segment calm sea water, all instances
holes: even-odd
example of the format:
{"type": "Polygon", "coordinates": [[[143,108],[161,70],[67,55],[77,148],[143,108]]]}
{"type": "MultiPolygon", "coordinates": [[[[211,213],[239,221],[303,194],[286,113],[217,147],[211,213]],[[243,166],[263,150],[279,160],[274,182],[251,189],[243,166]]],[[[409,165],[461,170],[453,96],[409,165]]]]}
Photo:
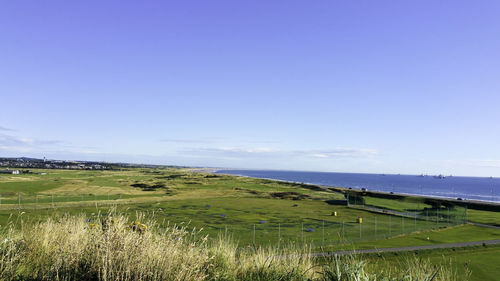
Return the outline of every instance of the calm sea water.
{"type": "Polygon", "coordinates": [[[221,173],[239,175],[258,178],[272,179],[329,186],[340,187],[350,187],[358,189],[365,188],[370,190],[409,194],[413,194],[435,196],[453,198],[460,198],[472,200],[493,201],[500,202],[500,178],[461,177],[453,176],[442,178],[431,176],[402,175],[367,174],[345,173],[309,172],[285,171],[255,170],[220,170],[216,173],[221,173]]]}

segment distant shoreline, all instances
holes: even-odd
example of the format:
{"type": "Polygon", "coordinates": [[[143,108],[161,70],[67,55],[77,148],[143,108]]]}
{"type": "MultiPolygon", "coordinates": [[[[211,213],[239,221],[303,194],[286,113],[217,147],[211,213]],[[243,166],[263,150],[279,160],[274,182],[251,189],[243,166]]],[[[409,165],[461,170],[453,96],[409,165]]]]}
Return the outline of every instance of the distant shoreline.
{"type": "MultiPolygon", "coordinates": [[[[400,196],[419,198],[426,199],[438,200],[463,204],[467,203],[474,204],[492,206],[500,206],[500,202],[496,201],[481,200],[473,199],[468,199],[456,197],[441,196],[421,194],[416,194],[401,192],[391,192],[369,189],[364,190],[360,188],[337,186],[321,184],[318,184],[310,182],[302,182],[262,177],[250,176],[241,174],[231,173],[224,173],[225,170],[229,170],[238,171],[231,169],[218,169],[213,168],[209,169],[203,169],[203,172],[235,176],[242,177],[254,178],[284,182],[300,184],[305,184],[318,186],[322,188],[337,192],[341,192],[343,193],[347,191],[361,193],[363,192],[395,197],[400,196]]],[[[408,176],[414,176],[412,175],[405,175],[408,176]]]]}

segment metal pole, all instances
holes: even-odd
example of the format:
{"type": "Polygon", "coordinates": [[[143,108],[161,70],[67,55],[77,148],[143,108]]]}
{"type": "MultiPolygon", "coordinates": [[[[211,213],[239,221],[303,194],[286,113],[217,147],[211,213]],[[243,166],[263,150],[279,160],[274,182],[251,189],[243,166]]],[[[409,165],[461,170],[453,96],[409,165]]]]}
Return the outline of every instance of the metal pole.
{"type": "Polygon", "coordinates": [[[467,204],[465,204],[465,216],[464,223],[467,223],[467,204]]]}
{"type": "Polygon", "coordinates": [[[402,216],[402,233],[404,233],[404,216],[402,216]]]}
{"type": "Polygon", "coordinates": [[[389,237],[392,236],[391,229],[391,217],[389,214],[389,237]]]}
{"type": "Polygon", "coordinates": [[[280,248],[281,233],[280,232],[280,223],[278,223],[278,248],[280,248]]]}
{"type": "Polygon", "coordinates": [[[439,219],[439,209],[437,209],[436,214],[437,214],[436,217],[436,225],[438,225],[439,221],[438,223],[439,219]]]}
{"type": "Polygon", "coordinates": [[[253,243],[255,246],[255,229],[256,231],[255,227],[255,223],[253,226],[253,243]]]}
{"type": "Polygon", "coordinates": [[[361,222],[359,223],[360,229],[359,227],[360,233],[359,231],[360,235],[360,241],[362,238],[362,223],[361,222]]]}
{"type": "Polygon", "coordinates": [[[345,239],[345,232],[344,225],[344,221],[342,221],[342,240],[344,243],[345,239]]]}
{"type": "Polygon", "coordinates": [[[52,201],[52,206],[54,209],[54,195],[53,194],[51,195],[52,201]]]}
{"type": "Polygon", "coordinates": [[[0,195],[0,209],[1,207],[1,193],[0,195]]]}
{"type": "Polygon", "coordinates": [[[322,224],[322,247],[324,247],[324,235],[325,223],[323,219],[322,224]]]}
{"type": "Polygon", "coordinates": [[[18,201],[19,209],[21,209],[21,197],[19,192],[18,194],[18,201]]]}
{"type": "Polygon", "coordinates": [[[301,234],[302,246],[304,243],[304,238],[303,234],[304,226],[303,228],[303,223],[302,221],[301,228],[301,234]]]}
{"type": "Polygon", "coordinates": [[[375,221],[374,230],[375,234],[374,232],[374,238],[376,241],[377,235],[377,217],[375,217],[375,221]]]}
{"type": "Polygon", "coordinates": [[[417,228],[416,223],[417,217],[417,213],[415,213],[414,216],[414,230],[415,232],[417,228]]]}
{"type": "Polygon", "coordinates": [[[38,207],[38,194],[35,195],[36,199],[35,209],[39,208],[38,207]]]}

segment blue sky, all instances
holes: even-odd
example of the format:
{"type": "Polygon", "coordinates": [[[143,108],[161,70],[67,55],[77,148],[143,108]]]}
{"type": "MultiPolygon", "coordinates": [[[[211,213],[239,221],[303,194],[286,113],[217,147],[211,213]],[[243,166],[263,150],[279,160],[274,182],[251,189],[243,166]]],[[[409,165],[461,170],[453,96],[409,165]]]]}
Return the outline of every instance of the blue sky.
{"type": "Polygon", "coordinates": [[[500,176],[500,55],[499,1],[218,1],[110,1],[1,1],[0,11],[0,155],[187,165],[322,171],[500,176]]]}

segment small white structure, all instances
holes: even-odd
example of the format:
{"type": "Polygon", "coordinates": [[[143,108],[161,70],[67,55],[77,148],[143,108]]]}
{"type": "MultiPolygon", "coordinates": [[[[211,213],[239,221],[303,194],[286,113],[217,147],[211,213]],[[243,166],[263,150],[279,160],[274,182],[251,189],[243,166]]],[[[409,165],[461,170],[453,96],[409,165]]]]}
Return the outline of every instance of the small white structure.
{"type": "Polygon", "coordinates": [[[17,175],[21,173],[20,172],[19,170],[10,170],[7,168],[6,170],[0,171],[0,173],[9,174],[13,174],[17,175]]]}

